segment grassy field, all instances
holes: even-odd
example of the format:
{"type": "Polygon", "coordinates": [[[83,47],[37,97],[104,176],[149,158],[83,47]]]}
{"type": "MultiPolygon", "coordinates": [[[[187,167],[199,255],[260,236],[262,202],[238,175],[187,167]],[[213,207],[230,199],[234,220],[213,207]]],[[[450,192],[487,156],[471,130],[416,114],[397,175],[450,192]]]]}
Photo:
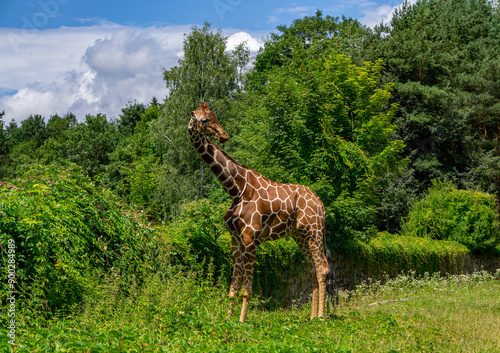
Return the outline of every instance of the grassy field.
{"type": "MultiPolygon", "coordinates": [[[[310,306],[271,311],[263,309],[264,303],[255,298],[245,324],[239,324],[236,317],[228,319],[225,313],[228,304],[223,290],[216,285],[196,284],[190,276],[175,276],[166,283],[153,279],[141,289],[131,288],[127,297],[120,297],[118,287],[111,282],[105,290],[107,295],[87,303],[82,314],[39,327],[31,318],[24,318],[24,324],[30,328],[20,331],[14,352],[413,352],[500,352],[500,270],[494,276],[482,271],[468,276],[454,276],[447,278],[432,276],[417,278],[411,274],[390,280],[384,285],[374,283],[358,286],[357,290],[349,293],[341,292],[339,296],[340,304],[327,319],[308,321],[310,306]]],[[[4,351],[12,351],[12,346],[2,343],[4,351]]]]}

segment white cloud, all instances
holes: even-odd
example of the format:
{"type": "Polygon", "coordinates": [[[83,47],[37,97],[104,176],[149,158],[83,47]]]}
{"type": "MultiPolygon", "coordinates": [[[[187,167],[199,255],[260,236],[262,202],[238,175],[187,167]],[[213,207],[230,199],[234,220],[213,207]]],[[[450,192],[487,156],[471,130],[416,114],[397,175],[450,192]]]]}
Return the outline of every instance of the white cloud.
{"type": "Polygon", "coordinates": [[[228,37],[227,44],[228,49],[231,50],[235,48],[238,45],[243,42],[246,42],[247,47],[251,50],[249,51],[254,51],[254,52],[258,51],[261,46],[263,46],[263,42],[260,40],[251,36],[249,33],[245,32],[236,32],[228,37]]]}
{"type": "MultiPolygon", "coordinates": [[[[110,23],[101,23],[97,26],[81,27],[62,27],[58,29],[39,30],[25,33],[21,30],[0,28],[0,51],[2,55],[0,66],[0,93],[5,92],[0,98],[0,111],[5,110],[5,120],[21,121],[33,114],[41,114],[47,118],[51,115],[73,112],[80,121],[87,114],[105,113],[109,117],[117,116],[125,105],[132,100],[148,103],[154,95],[161,101],[167,93],[162,76],[162,69],[171,67],[177,64],[183,45],[184,34],[190,32],[190,26],[150,27],[146,28],[121,26],[110,23]]],[[[245,40],[252,51],[257,51],[261,44],[255,34],[234,30],[229,30],[228,46],[230,49],[245,40]]]]}
{"type": "Polygon", "coordinates": [[[393,7],[384,4],[373,9],[363,11],[364,17],[360,19],[360,22],[369,27],[373,28],[379,24],[383,21],[384,23],[388,23],[387,19],[392,17],[392,13],[394,9],[393,7]]]}
{"type": "MultiPolygon", "coordinates": [[[[379,24],[383,21],[385,25],[386,24],[390,24],[395,11],[403,6],[403,3],[392,7],[386,3],[376,7],[370,6],[370,4],[373,5],[373,3],[366,3],[366,9],[362,11],[364,17],[360,19],[360,22],[365,25],[372,28],[379,24]]],[[[409,0],[408,3],[411,4],[415,4],[418,0],[409,0]]]]}

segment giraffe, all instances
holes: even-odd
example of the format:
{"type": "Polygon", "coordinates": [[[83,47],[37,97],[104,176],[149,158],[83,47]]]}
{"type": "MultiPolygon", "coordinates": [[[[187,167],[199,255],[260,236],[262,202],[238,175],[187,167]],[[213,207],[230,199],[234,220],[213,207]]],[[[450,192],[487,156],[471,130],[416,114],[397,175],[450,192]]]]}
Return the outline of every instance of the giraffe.
{"type": "Polygon", "coordinates": [[[242,305],[240,321],[245,321],[252,292],[253,273],[257,246],[269,240],[275,240],[282,237],[293,238],[305,256],[312,276],[313,286],[311,319],[317,317],[324,317],[327,275],[331,275],[332,270],[323,251],[323,240],[325,229],[325,212],[323,204],[317,195],[306,186],[290,184],[283,184],[271,181],[250,168],[238,163],[224,151],[209,140],[207,136],[216,138],[220,142],[226,142],[229,138],[218,122],[217,118],[205,102],[200,102],[198,111],[191,111],[191,117],[188,127],[191,142],[203,160],[209,167],[232,199],[232,204],[223,218],[231,234],[233,265],[233,271],[229,294],[231,302],[228,314],[232,316],[235,300],[241,289],[242,305]]]}

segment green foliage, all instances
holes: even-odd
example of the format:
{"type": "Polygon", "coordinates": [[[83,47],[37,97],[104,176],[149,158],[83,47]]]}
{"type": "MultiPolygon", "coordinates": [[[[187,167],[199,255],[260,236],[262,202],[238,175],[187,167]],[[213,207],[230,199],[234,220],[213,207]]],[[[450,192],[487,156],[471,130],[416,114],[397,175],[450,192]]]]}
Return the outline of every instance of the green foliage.
{"type": "MultiPolygon", "coordinates": [[[[6,155],[2,156],[2,151],[0,151],[0,176],[9,177],[15,176],[20,170],[21,172],[38,159],[38,149],[42,146],[49,136],[44,119],[41,115],[31,115],[30,117],[21,122],[20,128],[15,121],[12,121],[2,133],[3,137],[3,151],[6,155]]],[[[2,139],[0,136],[0,148],[2,148],[2,139]]]]}
{"type": "Polygon", "coordinates": [[[355,65],[349,57],[331,50],[318,58],[309,58],[304,51],[291,58],[280,66],[266,72],[269,81],[262,90],[250,91],[243,102],[251,108],[234,109],[234,123],[240,131],[236,139],[237,146],[235,156],[273,180],[284,182],[290,182],[307,185],[320,196],[327,209],[329,231],[341,237],[349,237],[372,232],[374,208],[378,203],[375,191],[379,178],[391,171],[398,171],[404,162],[398,158],[404,146],[401,140],[391,140],[395,130],[393,120],[398,106],[389,104],[392,85],[382,85],[380,81],[383,65],[381,61],[365,62],[363,66],[355,65]],[[355,225],[347,219],[358,219],[355,225]],[[353,205],[345,204],[351,200],[353,205]]]}
{"type": "MultiPolygon", "coordinates": [[[[411,199],[415,194],[419,194],[429,187],[432,179],[451,180],[460,188],[476,187],[488,192],[496,193],[500,190],[498,160],[499,153],[498,140],[499,92],[498,88],[500,60],[500,14],[497,2],[486,0],[423,0],[414,4],[406,3],[396,11],[389,26],[380,26],[375,29],[375,36],[367,43],[369,57],[373,59],[381,58],[387,63],[384,80],[394,82],[395,86],[393,101],[400,105],[397,134],[406,144],[405,154],[411,161],[409,167],[416,182],[405,187],[407,194],[404,198],[411,199]]],[[[391,218],[405,217],[407,210],[406,203],[400,203],[400,208],[391,210],[396,214],[387,216],[391,218]]],[[[389,206],[382,211],[387,214],[389,206]]],[[[400,188],[400,193],[406,191],[400,188]]]]}
{"type": "Polygon", "coordinates": [[[294,20],[290,26],[282,25],[277,27],[278,33],[273,32],[264,44],[264,48],[260,50],[255,62],[254,68],[250,74],[250,85],[253,89],[258,88],[263,88],[269,80],[268,73],[273,70],[286,64],[290,60],[295,60],[297,56],[308,56],[310,60],[316,60],[326,53],[335,51],[351,57],[357,63],[361,63],[361,44],[369,32],[367,28],[363,26],[356,20],[344,17],[340,20],[330,16],[323,16],[322,12],[318,10],[314,16],[307,16],[301,19],[294,20]]]}
{"type": "Polygon", "coordinates": [[[500,234],[498,216],[496,212],[496,201],[494,196],[471,190],[458,190],[449,184],[439,183],[434,183],[425,197],[414,204],[402,229],[402,233],[413,236],[442,240],[452,240],[464,245],[473,252],[491,252],[500,242],[500,234]]]}
{"type": "Polygon", "coordinates": [[[52,115],[47,124],[46,128],[49,139],[50,138],[58,139],[62,137],[65,131],[77,125],[76,115],[69,113],[64,116],[60,117],[57,115],[52,115]]]}
{"type": "Polygon", "coordinates": [[[360,260],[358,264],[354,268],[363,273],[368,277],[381,279],[382,275],[394,277],[401,273],[413,271],[420,275],[424,275],[425,272],[431,273],[438,272],[451,274],[462,273],[465,259],[469,253],[468,249],[464,246],[452,241],[438,241],[427,238],[420,238],[404,235],[394,235],[387,233],[381,233],[372,239],[368,243],[362,242],[357,243],[354,247],[347,249],[346,256],[346,261],[353,261],[348,258],[360,260]]]}
{"type": "Polygon", "coordinates": [[[154,219],[161,219],[164,214],[164,207],[155,196],[159,181],[163,176],[164,172],[161,167],[160,156],[157,155],[154,142],[152,138],[148,133],[148,127],[150,123],[158,118],[159,113],[157,104],[152,102],[152,105],[145,109],[140,116],[134,128],[134,133],[128,136],[123,136],[118,142],[113,151],[108,154],[109,161],[102,176],[101,181],[104,185],[114,191],[124,201],[143,210],[150,217],[154,219]]]}
{"type": "MultiPolygon", "coordinates": [[[[341,305],[327,320],[309,320],[310,306],[306,305],[299,309],[267,311],[257,307],[251,308],[246,324],[237,323],[237,317],[227,319],[225,312],[229,304],[219,287],[208,284],[195,285],[191,276],[174,274],[165,281],[154,278],[148,279],[148,286],[134,291],[134,297],[124,299],[116,295],[116,286],[111,282],[103,289],[108,294],[96,300],[89,300],[83,315],[71,319],[54,321],[50,326],[26,331],[20,339],[16,352],[28,352],[39,350],[50,352],[64,350],[68,352],[90,351],[95,352],[234,352],[398,352],[430,351],[451,352],[459,350],[471,352],[484,350],[494,352],[500,349],[497,311],[500,271],[495,275],[479,272],[471,275],[440,277],[439,274],[419,276],[409,273],[387,281],[384,286],[378,281],[358,286],[354,292],[340,292],[341,305]]],[[[8,347],[5,333],[0,332],[0,348],[8,347]]]]}
{"type": "Polygon", "coordinates": [[[120,137],[115,124],[108,121],[105,115],[99,114],[95,116],[87,115],[84,123],[80,123],[72,128],[66,131],[64,143],[60,144],[58,153],[61,158],[79,165],[92,177],[99,175],[104,172],[105,165],[109,164],[109,155],[114,149],[120,137]]]}
{"type": "Polygon", "coordinates": [[[118,125],[118,131],[124,135],[130,135],[134,132],[136,125],[141,119],[142,115],[145,113],[146,109],[145,105],[141,103],[132,103],[130,101],[126,108],[123,108],[118,125]]]}
{"type": "Polygon", "coordinates": [[[228,204],[213,205],[206,198],[182,205],[180,216],[176,217],[174,222],[164,229],[164,236],[167,242],[171,243],[175,251],[171,254],[174,264],[181,265],[199,273],[200,277],[203,278],[210,272],[212,276],[224,279],[224,283],[228,284],[230,279],[232,262],[230,240],[223,220],[223,216],[228,208],[228,204]]]}
{"type": "Polygon", "coordinates": [[[374,223],[377,228],[382,231],[386,231],[390,233],[397,233],[401,227],[401,219],[402,215],[407,215],[412,205],[425,190],[425,185],[418,182],[415,176],[415,170],[408,168],[399,173],[391,173],[387,175],[379,185],[379,195],[380,205],[375,209],[374,223]]]}
{"type": "Polygon", "coordinates": [[[37,115],[32,115],[28,118],[22,121],[21,124],[19,140],[16,142],[33,141],[36,148],[40,147],[47,137],[46,125],[45,124],[44,119],[41,115],[35,114],[37,115]]]}
{"type": "Polygon", "coordinates": [[[8,239],[13,239],[16,245],[17,279],[16,288],[23,298],[19,302],[27,310],[32,310],[36,316],[74,309],[84,296],[94,290],[93,286],[101,275],[115,273],[125,270],[140,275],[145,259],[152,260],[157,252],[151,230],[132,214],[127,215],[110,192],[99,188],[77,166],[69,166],[65,168],[34,166],[21,177],[10,184],[0,184],[0,240],[2,247],[2,252],[6,252],[8,239]]]}

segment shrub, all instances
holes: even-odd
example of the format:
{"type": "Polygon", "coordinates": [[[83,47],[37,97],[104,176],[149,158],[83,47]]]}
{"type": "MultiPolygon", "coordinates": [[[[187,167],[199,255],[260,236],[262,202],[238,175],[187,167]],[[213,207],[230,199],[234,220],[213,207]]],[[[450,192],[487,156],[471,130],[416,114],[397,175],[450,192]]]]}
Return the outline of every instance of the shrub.
{"type": "Polygon", "coordinates": [[[24,299],[19,302],[37,312],[46,314],[70,310],[80,302],[85,294],[94,290],[98,278],[102,275],[124,271],[141,278],[141,274],[151,270],[152,266],[163,266],[159,259],[161,252],[152,230],[142,223],[139,217],[125,210],[110,192],[96,187],[80,167],[72,165],[66,167],[47,166],[49,167],[34,166],[21,177],[10,184],[0,182],[0,250],[3,259],[7,249],[7,244],[13,240],[15,244],[16,276],[16,289],[24,299]]]}
{"type": "Polygon", "coordinates": [[[402,228],[402,234],[419,237],[428,237],[432,239],[456,241],[476,253],[492,252],[500,240],[500,236],[498,216],[496,212],[496,201],[495,196],[471,190],[458,190],[452,185],[434,182],[425,197],[414,204],[402,228]]]}
{"type": "Polygon", "coordinates": [[[172,264],[194,271],[198,274],[199,279],[206,279],[207,274],[217,279],[222,275],[225,283],[229,283],[231,274],[232,259],[231,254],[231,242],[224,222],[223,217],[228,208],[228,204],[211,204],[207,199],[200,199],[182,205],[180,215],[170,224],[159,229],[165,242],[171,245],[172,249],[171,256],[172,264]]]}

